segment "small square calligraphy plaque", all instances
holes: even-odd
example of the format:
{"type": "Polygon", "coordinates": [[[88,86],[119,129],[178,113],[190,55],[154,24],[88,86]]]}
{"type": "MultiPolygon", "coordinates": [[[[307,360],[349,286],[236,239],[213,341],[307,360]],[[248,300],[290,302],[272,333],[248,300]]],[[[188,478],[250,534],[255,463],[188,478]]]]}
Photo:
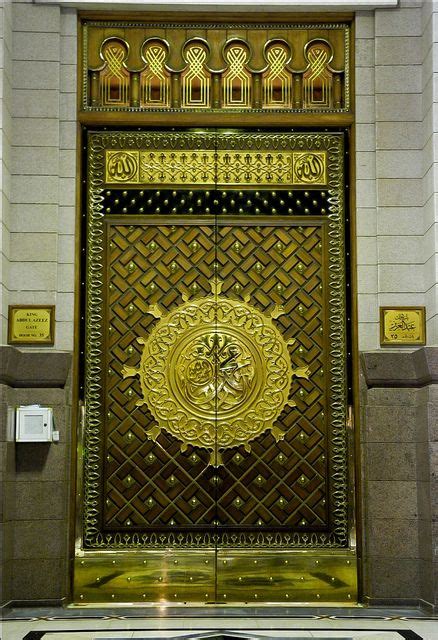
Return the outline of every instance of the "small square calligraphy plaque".
{"type": "Polygon", "coordinates": [[[425,307],[380,307],[380,342],[381,346],[413,345],[424,345],[426,341],[425,314],[425,307]]]}

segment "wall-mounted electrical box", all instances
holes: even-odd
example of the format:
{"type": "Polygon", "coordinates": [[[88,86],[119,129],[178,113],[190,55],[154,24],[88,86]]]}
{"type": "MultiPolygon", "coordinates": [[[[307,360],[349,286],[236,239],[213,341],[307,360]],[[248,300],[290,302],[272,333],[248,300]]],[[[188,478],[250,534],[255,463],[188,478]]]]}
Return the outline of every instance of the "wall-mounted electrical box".
{"type": "Polygon", "coordinates": [[[16,429],[15,433],[17,442],[49,442],[53,440],[53,409],[34,405],[19,407],[16,410],[16,429]]]}

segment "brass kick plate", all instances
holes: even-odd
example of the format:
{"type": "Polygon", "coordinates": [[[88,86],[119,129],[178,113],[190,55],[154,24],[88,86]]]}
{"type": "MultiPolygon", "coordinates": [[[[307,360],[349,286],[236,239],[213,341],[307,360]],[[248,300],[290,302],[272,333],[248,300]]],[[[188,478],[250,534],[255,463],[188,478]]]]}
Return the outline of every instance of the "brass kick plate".
{"type": "Polygon", "coordinates": [[[190,551],[154,551],[128,554],[85,554],[75,559],[75,572],[76,580],[74,598],[75,604],[86,604],[103,602],[164,603],[225,603],[229,602],[258,603],[338,602],[355,603],[357,599],[356,570],[356,557],[350,553],[316,554],[284,552],[234,552],[210,549],[202,552],[190,551]]]}

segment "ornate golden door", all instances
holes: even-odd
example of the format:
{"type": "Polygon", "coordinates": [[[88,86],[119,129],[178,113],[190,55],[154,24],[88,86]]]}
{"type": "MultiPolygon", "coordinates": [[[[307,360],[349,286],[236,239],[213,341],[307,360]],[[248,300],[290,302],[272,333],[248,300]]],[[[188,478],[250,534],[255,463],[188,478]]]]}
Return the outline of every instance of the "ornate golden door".
{"type": "Polygon", "coordinates": [[[88,133],[85,248],[86,252],[84,394],[80,498],[73,598],[78,602],[263,602],[356,601],[357,587],[347,429],[347,330],[346,325],[344,132],[256,133],[217,130],[197,132],[93,131],[88,133]]]}

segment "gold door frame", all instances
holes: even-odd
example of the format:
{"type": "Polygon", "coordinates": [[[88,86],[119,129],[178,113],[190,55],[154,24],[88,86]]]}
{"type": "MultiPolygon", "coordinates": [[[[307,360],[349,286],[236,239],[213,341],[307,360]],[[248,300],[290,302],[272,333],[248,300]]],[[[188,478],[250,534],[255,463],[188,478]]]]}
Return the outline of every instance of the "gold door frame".
{"type": "MultiPolygon", "coordinates": [[[[88,151],[88,227],[89,231],[87,277],[85,407],[79,451],[86,453],[84,482],[77,494],[83,497],[84,512],[79,511],[75,558],[74,599],[77,603],[94,602],[214,601],[227,602],[355,602],[357,598],[357,578],[354,521],[354,490],[352,478],[353,468],[347,463],[350,449],[346,395],[346,322],[344,250],[344,163],[343,135],[335,132],[274,134],[228,133],[159,133],[99,132],[90,132],[88,151]],[[162,171],[175,169],[175,152],[191,149],[193,157],[212,149],[218,158],[230,151],[230,139],[232,148],[245,151],[250,159],[253,146],[266,141],[268,156],[270,149],[289,156],[292,172],[290,176],[278,171],[275,179],[264,180],[263,161],[252,174],[233,178],[221,177],[224,188],[247,189],[255,183],[261,190],[274,187],[280,190],[291,184],[298,189],[310,188],[307,181],[300,183],[293,171],[295,157],[305,152],[324,158],[326,174],[311,186],[326,185],[330,198],[329,210],[323,222],[328,244],[326,252],[330,307],[328,314],[330,353],[328,359],[330,374],[332,434],[330,448],[333,490],[333,528],[330,534],[298,532],[271,540],[258,536],[255,543],[251,535],[243,546],[234,543],[217,545],[208,539],[201,543],[180,546],[173,535],[163,540],[153,536],[122,533],[110,536],[99,529],[102,412],[99,397],[99,378],[102,367],[102,283],[106,282],[103,267],[105,224],[101,189],[115,187],[109,166],[115,153],[124,153],[136,163],[146,151],[160,157],[161,169],[154,168],[156,180],[142,177],[131,161],[127,177],[116,185],[129,189],[142,187],[153,188],[167,182],[162,171]],[[172,147],[172,162],[166,148],[172,147]]],[[[146,224],[168,224],[169,218],[148,215],[146,224]]],[[[217,187],[217,179],[206,176],[201,188],[217,187]]],[[[169,175],[168,184],[178,184],[178,175],[169,175]]],[[[301,218],[292,222],[299,226],[301,218]]]]}

